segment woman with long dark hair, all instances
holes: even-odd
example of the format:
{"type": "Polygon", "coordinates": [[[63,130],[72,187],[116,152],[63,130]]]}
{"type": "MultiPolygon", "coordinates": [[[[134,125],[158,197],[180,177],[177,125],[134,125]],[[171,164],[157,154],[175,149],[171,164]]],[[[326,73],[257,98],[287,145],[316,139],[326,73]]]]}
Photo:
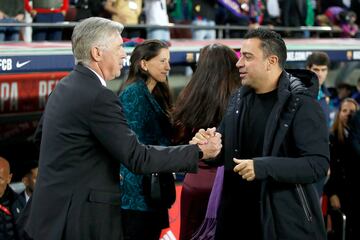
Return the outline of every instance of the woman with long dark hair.
{"type": "MultiPolygon", "coordinates": [[[[197,67],[190,81],[181,92],[177,99],[173,113],[174,123],[174,127],[177,132],[175,139],[177,143],[187,143],[191,138],[199,129],[218,126],[222,118],[226,108],[229,97],[241,84],[238,69],[236,68],[237,56],[235,52],[227,46],[220,44],[210,44],[201,49],[197,67]]],[[[201,224],[204,219],[207,205],[217,168],[208,166],[204,163],[199,163],[199,171],[195,174],[186,174],[183,184],[181,196],[181,215],[180,240],[189,240],[201,224]]]]}
{"type": "MultiPolygon", "coordinates": [[[[128,77],[121,87],[121,91],[119,96],[125,116],[131,129],[135,132],[140,142],[144,144],[158,145],[162,145],[166,146],[171,145],[171,120],[170,116],[171,102],[171,98],[168,83],[168,74],[170,70],[170,55],[168,47],[166,43],[156,40],[148,40],[136,46],[132,53],[130,60],[130,68],[128,77]]],[[[121,166],[120,175],[121,196],[122,204],[122,212],[124,239],[131,240],[158,240],[162,229],[169,226],[168,211],[168,206],[159,204],[154,204],[148,194],[149,189],[146,189],[146,183],[151,184],[146,180],[148,176],[141,175],[130,172],[125,166],[121,166]]],[[[169,174],[173,181],[173,176],[170,172],[169,174]]]]}

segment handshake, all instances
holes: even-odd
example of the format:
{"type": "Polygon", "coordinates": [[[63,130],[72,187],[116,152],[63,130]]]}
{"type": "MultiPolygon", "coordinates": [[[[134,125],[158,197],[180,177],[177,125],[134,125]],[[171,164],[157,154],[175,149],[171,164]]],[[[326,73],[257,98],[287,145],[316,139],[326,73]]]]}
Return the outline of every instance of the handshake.
{"type": "Polygon", "coordinates": [[[197,144],[203,153],[203,155],[202,159],[215,158],[220,152],[222,147],[221,138],[221,134],[217,132],[216,133],[216,128],[208,128],[207,130],[201,129],[198,131],[189,143],[190,144],[197,144]]]}

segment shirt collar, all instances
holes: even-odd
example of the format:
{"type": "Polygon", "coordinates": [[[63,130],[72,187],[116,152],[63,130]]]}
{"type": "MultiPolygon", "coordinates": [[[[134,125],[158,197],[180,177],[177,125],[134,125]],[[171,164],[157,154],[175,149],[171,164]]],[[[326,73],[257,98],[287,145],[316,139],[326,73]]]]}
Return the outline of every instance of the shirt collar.
{"type": "Polygon", "coordinates": [[[106,86],[106,81],[95,71],[89,67],[86,67],[93,72],[98,78],[103,86],[106,87],[107,85],[106,86]]]}
{"type": "Polygon", "coordinates": [[[28,202],[28,201],[30,197],[27,193],[26,190],[24,191],[25,195],[26,202],[28,202]]]}

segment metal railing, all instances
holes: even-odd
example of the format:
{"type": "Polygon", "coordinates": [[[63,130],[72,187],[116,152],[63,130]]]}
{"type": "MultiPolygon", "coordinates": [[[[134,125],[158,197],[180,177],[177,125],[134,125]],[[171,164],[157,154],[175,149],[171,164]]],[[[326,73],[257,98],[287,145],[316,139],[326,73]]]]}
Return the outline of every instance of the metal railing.
{"type": "MultiPolygon", "coordinates": [[[[170,23],[167,25],[156,25],[138,24],[134,24],[124,25],[126,29],[163,29],[187,29],[191,30],[198,29],[204,29],[209,30],[213,29],[217,31],[217,35],[220,39],[225,37],[228,38],[226,31],[235,30],[245,31],[250,28],[247,26],[225,25],[205,26],[201,26],[189,24],[176,24],[170,23]]],[[[290,27],[274,26],[262,25],[259,27],[266,29],[270,29],[279,32],[308,32],[325,33],[329,33],[330,36],[335,33],[340,33],[342,29],[335,28],[328,26],[310,26],[290,27]]],[[[38,28],[72,28],[79,22],[73,22],[63,21],[65,22],[51,23],[33,23],[29,22],[17,23],[0,23],[0,27],[3,26],[27,27],[38,28]]]]}

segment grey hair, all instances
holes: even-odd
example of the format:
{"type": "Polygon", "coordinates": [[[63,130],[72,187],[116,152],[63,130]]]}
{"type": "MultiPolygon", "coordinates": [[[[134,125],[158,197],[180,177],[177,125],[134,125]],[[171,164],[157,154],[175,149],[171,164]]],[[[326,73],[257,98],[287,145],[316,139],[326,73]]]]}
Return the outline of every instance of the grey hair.
{"type": "Polygon", "coordinates": [[[72,36],[72,49],[76,64],[81,63],[85,65],[89,64],[91,60],[91,48],[97,45],[102,47],[106,47],[111,40],[110,36],[115,36],[118,32],[120,35],[125,27],[120,23],[112,21],[111,20],[99,17],[91,17],[82,21],[75,26],[72,36]]]}

